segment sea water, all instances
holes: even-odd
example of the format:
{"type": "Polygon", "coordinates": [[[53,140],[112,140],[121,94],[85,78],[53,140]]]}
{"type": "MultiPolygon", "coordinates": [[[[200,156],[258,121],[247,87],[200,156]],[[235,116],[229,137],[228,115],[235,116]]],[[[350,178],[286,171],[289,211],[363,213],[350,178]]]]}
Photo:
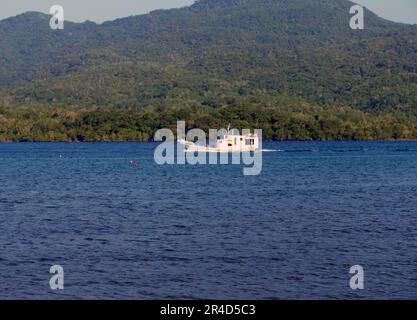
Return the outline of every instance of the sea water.
{"type": "Polygon", "coordinates": [[[0,298],[6,299],[322,299],[417,298],[417,142],[264,142],[264,148],[283,151],[263,153],[263,172],[258,176],[244,176],[240,165],[157,165],[154,160],[155,143],[96,143],[68,144],[62,143],[0,144],[0,298]],[[51,290],[49,268],[54,265],[61,265],[65,273],[65,290],[51,290]],[[354,264],[364,267],[364,290],[352,290],[349,285],[350,277],[349,270],[354,264]],[[131,160],[140,165],[136,168],[129,164],[131,160]]]}

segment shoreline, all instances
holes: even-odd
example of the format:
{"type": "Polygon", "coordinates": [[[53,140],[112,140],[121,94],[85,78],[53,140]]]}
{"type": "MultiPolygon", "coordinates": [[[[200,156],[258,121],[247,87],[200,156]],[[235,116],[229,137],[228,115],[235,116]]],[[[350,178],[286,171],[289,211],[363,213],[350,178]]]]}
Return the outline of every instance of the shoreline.
{"type": "MultiPolygon", "coordinates": [[[[24,141],[4,140],[0,140],[0,144],[32,144],[36,143],[41,144],[54,143],[69,144],[73,144],[100,143],[104,143],[108,144],[115,143],[161,143],[157,141],[96,141],[24,141]]],[[[379,139],[371,140],[265,140],[262,142],[281,142],[285,143],[292,142],[417,142],[417,138],[412,138],[408,139],[389,139],[383,140],[379,139]]]]}

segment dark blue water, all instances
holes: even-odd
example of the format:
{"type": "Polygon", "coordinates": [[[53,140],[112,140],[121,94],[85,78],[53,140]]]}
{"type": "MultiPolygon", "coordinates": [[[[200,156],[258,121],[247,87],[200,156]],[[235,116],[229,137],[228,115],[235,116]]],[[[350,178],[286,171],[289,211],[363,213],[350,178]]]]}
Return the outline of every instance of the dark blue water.
{"type": "Polygon", "coordinates": [[[417,143],[351,142],[316,143],[312,142],[268,143],[266,147],[285,151],[264,154],[262,175],[256,176],[243,176],[241,166],[157,166],[153,160],[154,144],[0,144],[0,298],[93,299],[182,299],[219,298],[234,299],[417,298],[417,143]],[[63,265],[65,273],[65,289],[59,292],[49,289],[49,268],[56,264],[63,265]],[[349,268],[357,263],[365,268],[365,289],[353,291],[349,286],[349,268]],[[129,159],[140,163],[140,169],[128,165],[129,159]]]}

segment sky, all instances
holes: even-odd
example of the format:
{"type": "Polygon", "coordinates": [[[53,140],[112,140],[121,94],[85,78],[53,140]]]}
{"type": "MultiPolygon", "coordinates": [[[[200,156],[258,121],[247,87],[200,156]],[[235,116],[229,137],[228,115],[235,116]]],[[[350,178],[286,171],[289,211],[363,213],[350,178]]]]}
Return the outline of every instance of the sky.
{"type": "MultiPolygon", "coordinates": [[[[53,5],[62,5],[65,10],[65,19],[71,21],[82,22],[86,20],[90,20],[100,23],[104,21],[111,20],[118,18],[146,13],[156,9],[182,7],[192,4],[195,0],[1,0],[0,9],[0,19],[12,16],[29,11],[37,11],[49,13],[49,8],[53,5]]],[[[417,0],[356,0],[355,2],[365,6],[379,15],[387,19],[399,22],[417,24],[417,0]]]]}

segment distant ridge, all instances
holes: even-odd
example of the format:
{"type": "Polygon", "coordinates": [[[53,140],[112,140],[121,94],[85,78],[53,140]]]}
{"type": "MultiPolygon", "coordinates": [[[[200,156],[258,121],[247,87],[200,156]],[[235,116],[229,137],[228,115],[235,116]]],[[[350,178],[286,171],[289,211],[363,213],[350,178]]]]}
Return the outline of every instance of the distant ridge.
{"type": "Polygon", "coordinates": [[[54,31],[49,28],[49,16],[40,13],[30,12],[0,21],[0,83],[5,101],[14,105],[61,105],[87,107],[96,106],[113,106],[138,109],[187,105],[219,107],[241,103],[262,105],[283,96],[289,97],[315,105],[344,106],[365,110],[415,110],[417,91],[416,79],[417,65],[417,27],[384,20],[367,10],[364,31],[349,29],[349,8],[354,3],[342,0],[200,0],[190,7],[154,11],[149,14],[124,18],[100,24],[66,22],[64,31],[54,31]]]}

